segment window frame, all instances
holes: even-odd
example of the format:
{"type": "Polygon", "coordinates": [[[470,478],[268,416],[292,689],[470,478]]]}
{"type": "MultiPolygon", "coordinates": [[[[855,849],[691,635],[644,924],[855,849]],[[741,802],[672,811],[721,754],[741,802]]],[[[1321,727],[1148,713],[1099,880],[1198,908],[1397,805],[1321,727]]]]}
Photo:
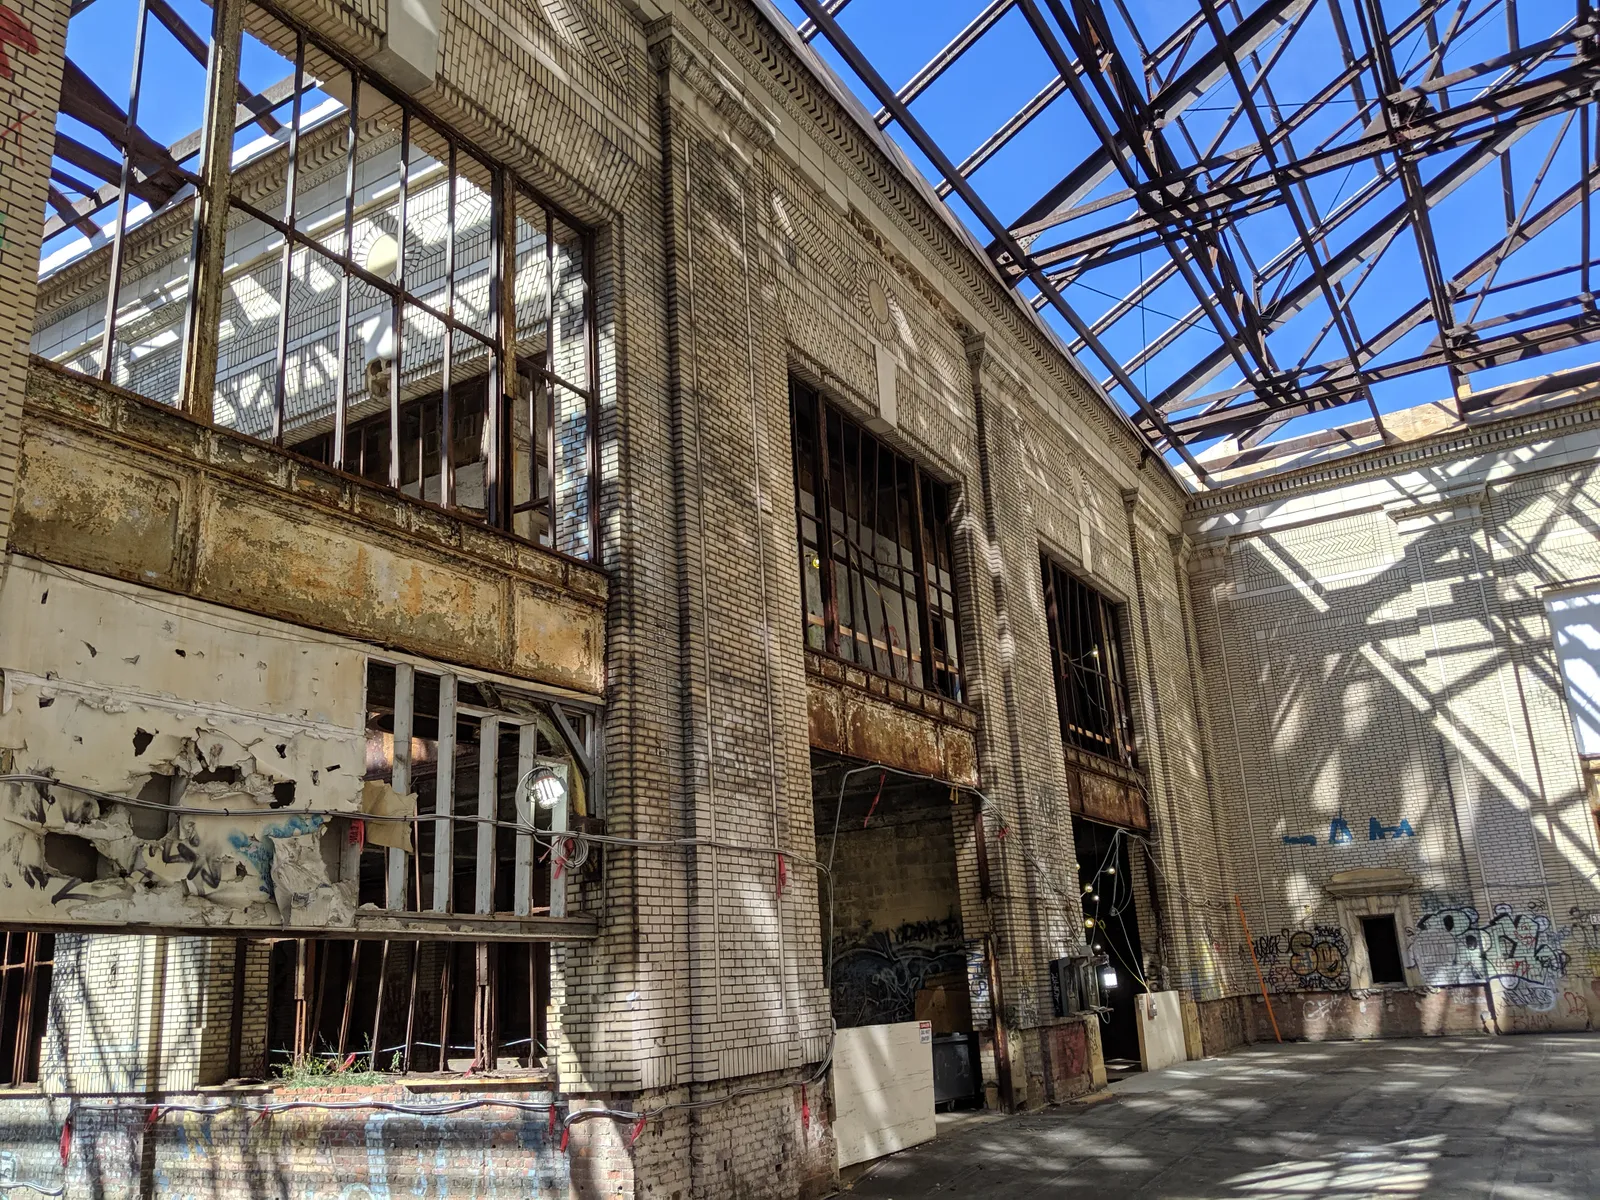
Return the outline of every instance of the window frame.
{"type": "Polygon", "coordinates": [[[957,594],[951,488],[827,400],[822,393],[791,374],[789,388],[803,635],[806,648],[912,688],[964,703],[960,616],[957,594]],[[872,456],[874,522],[881,518],[882,466],[886,459],[891,467],[899,564],[881,563],[875,548],[883,533],[874,528],[872,554],[861,544],[862,510],[868,498],[865,462],[872,456]],[[852,437],[857,451],[853,485],[835,479],[833,434],[837,431],[841,466],[852,437]],[[866,637],[855,628],[861,622],[852,617],[848,630],[842,617],[839,584],[841,554],[851,587],[848,608],[865,616],[866,637]],[[885,600],[896,595],[908,637],[904,654],[897,653],[885,600]],[[821,612],[814,612],[808,585],[811,571],[818,572],[821,612]],[[865,644],[871,661],[840,651],[847,637],[852,647],[865,644]],[[874,631],[873,587],[883,636],[874,631]],[[835,528],[834,512],[844,513],[845,530],[835,528]],[[899,586],[885,578],[885,569],[900,575],[899,586]],[[807,522],[815,526],[816,538],[807,540],[807,522]],[[896,673],[896,660],[904,660],[905,674],[896,673]],[[813,632],[820,627],[820,646],[814,643],[813,632]],[[859,531],[853,540],[848,533],[851,524],[859,531]],[[806,496],[812,499],[813,511],[806,511],[806,496]],[[809,474],[810,492],[801,481],[809,474]],[[910,547],[901,539],[909,532],[910,547]]]}
{"type": "Polygon", "coordinates": [[[0,940],[0,1017],[5,1027],[0,1036],[0,1045],[9,1045],[11,1053],[0,1077],[0,1087],[22,1087],[39,1083],[43,1040],[48,1021],[55,955],[56,933],[5,931],[0,940]],[[14,949],[19,941],[22,945],[16,961],[12,961],[14,949]]]}
{"type": "Polygon", "coordinates": [[[1047,550],[1040,551],[1042,596],[1059,728],[1064,749],[1080,751],[1130,769],[1139,770],[1138,749],[1120,605],[1059,563],[1047,550]],[[1069,662],[1083,673],[1080,660],[1096,655],[1102,645],[1109,663],[1093,669],[1092,674],[1100,682],[1098,707],[1107,717],[1103,734],[1091,730],[1075,710],[1080,686],[1066,677],[1065,664],[1069,662]],[[1087,631],[1087,646],[1074,658],[1063,645],[1070,627],[1087,631]],[[1063,612],[1063,589],[1077,604],[1063,612]]]}
{"type": "MultiPolygon", "coordinates": [[[[484,511],[455,506],[452,439],[439,440],[439,501],[418,500],[583,563],[599,560],[599,379],[595,231],[520,179],[514,171],[368,66],[342,51],[269,0],[240,0],[246,20],[238,38],[250,37],[252,11],[275,24],[294,50],[277,49],[292,66],[294,86],[287,99],[259,114],[266,92],[241,108],[215,84],[229,56],[215,40],[224,23],[220,5],[206,34],[204,124],[189,140],[207,146],[212,124],[225,121],[237,134],[287,104],[284,141],[267,155],[282,155],[283,211],[274,215],[242,193],[230,168],[213,191],[204,159],[174,170],[184,187],[148,217],[132,222],[128,210],[142,188],[132,168],[140,161],[134,141],[148,137],[136,124],[141,89],[147,82],[146,35],[160,16],[151,0],[138,0],[133,75],[128,97],[129,142],[121,147],[121,180],[98,211],[116,205],[108,245],[79,255],[70,266],[104,252],[104,269],[94,284],[103,302],[97,367],[66,369],[113,384],[120,360],[116,350],[130,240],[169,214],[182,226],[183,205],[189,205],[183,315],[177,323],[179,348],[177,408],[199,392],[211,398],[203,418],[216,427],[216,391],[221,374],[213,357],[207,378],[198,378],[196,348],[209,332],[196,328],[199,308],[218,312],[228,281],[221,270],[201,272],[206,210],[221,205],[256,222],[282,243],[274,348],[266,385],[272,399],[271,429],[264,436],[230,428],[238,436],[307,458],[293,442],[327,433],[328,467],[371,486],[405,494],[399,480],[401,409],[417,400],[401,393],[407,324],[424,317],[442,329],[442,359],[432,392],[443,428],[451,428],[452,358],[460,341],[485,351],[484,511]],[[392,308],[394,354],[389,373],[390,470],[386,483],[351,472],[345,462],[346,409],[358,406],[348,394],[348,295],[353,281],[374,289],[392,308]],[[339,276],[339,328],[327,330],[339,345],[331,430],[286,431],[291,264],[305,255],[339,276]],[[396,108],[400,142],[398,212],[400,257],[393,282],[354,261],[351,237],[360,121],[368,94],[396,108]],[[324,238],[295,214],[299,138],[318,126],[304,125],[303,95],[319,83],[307,70],[307,49],[345,75],[352,97],[333,120],[346,128],[346,169],[341,234],[324,238]],[[417,166],[413,126],[425,127],[445,149],[440,160],[448,175],[446,280],[443,295],[426,299],[406,286],[406,187],[417,166]],[[564,434],[553,427],[546,431],[548,494],[517,496],[512,412],[523,401],[513,383],[524,362],[551,397],[552,414],[566,395],[583,411],[582,448],[565,459],[583,473],[581,488],[558,488],[554,453],[564,434]],[[472,162],[487,182],[491,211],[486,259],[488,311],[484,329],[455,312],[457,157],[472,162]],[[534,206],[533,223],[543,230],[548,306],[544,349],[524,351],[519,344],[515,296],[517,214],[525,203],[534,206]],[[556,304],[556,226],[581,256],[581,329],[572,339],[558,336],[556,304]],[[558,340],[583,350],[582,379],[563,377],[555,351],[558,340]],[[518,532],[520,514],[543,510],[547,534],[518,532]]],[[[46,214],[46,239],[72,227],[64,212],[46,214]]],[[[527,452],[536,465],[539,454],[530,424],[527,452]]],[[[530,488],[537,494],[539,467],[533,465],[530,488]]],[[[478,382],[470,372],[454,386],[478,382]]]]}

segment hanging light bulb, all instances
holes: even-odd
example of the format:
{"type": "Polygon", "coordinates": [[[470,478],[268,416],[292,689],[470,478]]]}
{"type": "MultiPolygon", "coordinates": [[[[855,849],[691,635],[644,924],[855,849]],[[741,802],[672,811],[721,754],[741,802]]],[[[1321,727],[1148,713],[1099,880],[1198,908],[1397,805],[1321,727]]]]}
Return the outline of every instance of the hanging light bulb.
{"type": "Polygon", "coordinates": [[[1094,918],[1086,918],[1084,922],[1084,927],[1087,929],[1093,929],[1096,925],[1094,918]]]}

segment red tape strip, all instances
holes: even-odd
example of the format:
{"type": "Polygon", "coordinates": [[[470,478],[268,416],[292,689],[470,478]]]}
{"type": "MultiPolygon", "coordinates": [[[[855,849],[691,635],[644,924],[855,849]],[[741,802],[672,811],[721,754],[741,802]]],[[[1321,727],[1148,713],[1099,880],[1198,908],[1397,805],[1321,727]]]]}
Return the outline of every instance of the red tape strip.
{"type": "Polygon", "coordinates": [[[867,828],[869,822],[881,798],[886,778],[886,772],[880,772],[880,778],[877,791],[862,824],[863,829],[867,828]]]}

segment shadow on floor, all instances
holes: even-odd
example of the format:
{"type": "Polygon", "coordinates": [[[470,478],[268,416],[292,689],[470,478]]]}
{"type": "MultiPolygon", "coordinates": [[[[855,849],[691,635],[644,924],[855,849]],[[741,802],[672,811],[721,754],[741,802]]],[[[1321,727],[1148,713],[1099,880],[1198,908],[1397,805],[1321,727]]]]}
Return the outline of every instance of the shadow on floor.
{"type": "Polygon", "coordinates": [[[1376,1196],[1503,1197],[1509,1200],[1577,1200],[1600,1196],[1600,1033],[1495,1038],[1400,1040],[1252,1047],[1227,1056],[1131,1077],[1113,1086],[1111,1101],[968,1124],[876,1165],[846,1193],[853,1200],[918,1200],[922,1197],[1062,1197],[1287,1198],[1329,1200],[1376,1196]]]}

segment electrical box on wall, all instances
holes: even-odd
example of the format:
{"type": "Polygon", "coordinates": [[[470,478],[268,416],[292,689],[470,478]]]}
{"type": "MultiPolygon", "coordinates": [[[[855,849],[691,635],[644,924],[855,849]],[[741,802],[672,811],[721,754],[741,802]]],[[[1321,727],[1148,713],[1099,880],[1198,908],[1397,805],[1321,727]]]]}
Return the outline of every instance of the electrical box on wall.
{"type": "Polygon", "coordinates": [[[1093,958],[1086,953],[1052,960],[1049,965],[1050,984],[1053,1010],[1055,1016],[1067,1016],[1091,1010],[1098,1002],[1098,992],[1093,958]]]}

